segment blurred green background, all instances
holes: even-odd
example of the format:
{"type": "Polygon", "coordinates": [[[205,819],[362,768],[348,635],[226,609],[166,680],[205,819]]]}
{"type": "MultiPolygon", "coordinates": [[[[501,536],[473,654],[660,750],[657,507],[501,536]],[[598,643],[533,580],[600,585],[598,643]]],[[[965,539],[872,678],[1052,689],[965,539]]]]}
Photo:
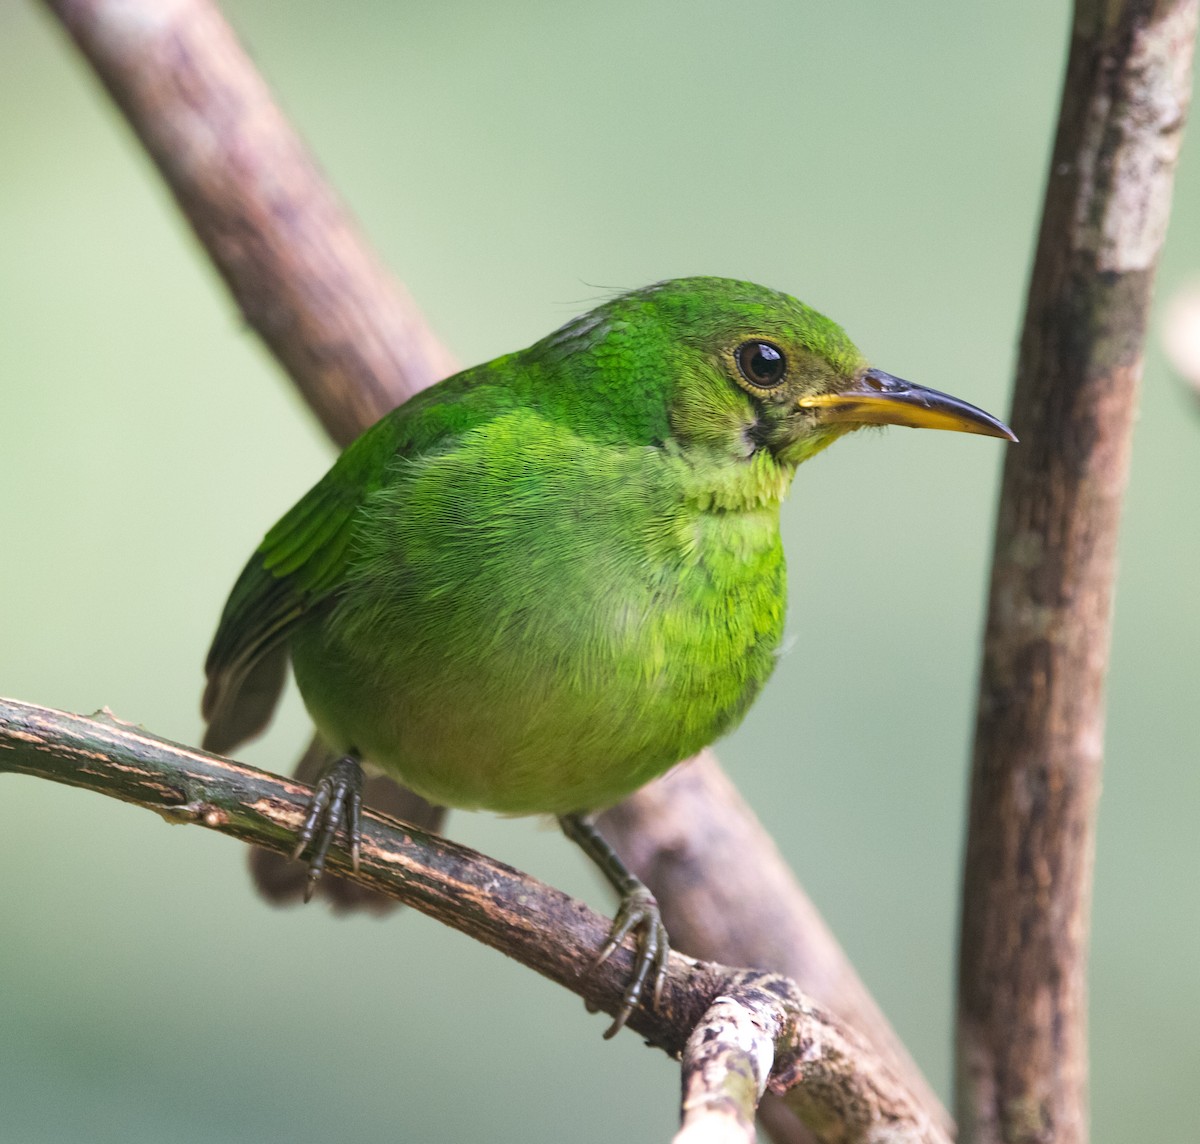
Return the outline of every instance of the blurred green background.
{"type": "MultiPolygon", "coordinates": [[[[679,4],[625,0],[600,5],[235,0],[226,9],[289,111],[378,246],[465,363],[530,343],[612,288],[697,272],[751,278],[795,293],[838,319],[880,366],[1004,412],[1068,29],[1066,4],[751,2],[679,4]]],[[[412,912],[384,922],[264,908],[251,894],[237,844],[89,794],[4,775],[0,788],[0,1135],[11,1144],[57,1141],[312,1142],[332,1139],[666,1141],[676,1121],[676,1066],[629,1035],[602,1043],[602,1019],[527,971],[412,912]]],[[[269,357],[246,330],[138,147],[64,36],[37,4],[4,0],[0,15],[0,693],[82,712],[102,706],[183,742],[197,740],[201,663],[227,588],[262,532],[327,467],[332,451],[269,357]]],[[[955,920],[966,758],[1000,443],[895,430],[855,436],[801,472],[788,508],[792,650],[743,728],[721,745],[722,760],[762,816],[931,1079],[948,1093],[955,920]]],[[[1123,536],[1092,957],[1095,1141],[1192,1141],[1200,977],[1197,687],[1200,412],[1151,348],[1123,536]]],[[[537,823],[455,814],[451,834],[609,909],[605,892],[571,847],[537,823]]],[[[1159,298],[1200,271],[1200,142],[1194,132],[1181,169],[1159,298]]],[[[287,769],[308,732],[296,697],[250,760],[287,769]]]]}

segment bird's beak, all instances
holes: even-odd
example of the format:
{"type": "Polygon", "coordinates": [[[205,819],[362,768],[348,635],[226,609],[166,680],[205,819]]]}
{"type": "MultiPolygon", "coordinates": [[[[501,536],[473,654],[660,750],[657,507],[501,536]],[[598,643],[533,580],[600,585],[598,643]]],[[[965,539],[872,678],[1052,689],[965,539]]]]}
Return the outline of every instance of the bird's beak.
{"type": "Polygon", "coordinates": [[[870,424],[892,424],[912,427],[959,431],[997,437],[1016,442],[1017,438],[1008,426],[983,410],[953,396],[910,383],[877,369],[870,369],[841,391],[803,397],[797,403],[802,407],[820,410],[825,420],[870,424]]]}

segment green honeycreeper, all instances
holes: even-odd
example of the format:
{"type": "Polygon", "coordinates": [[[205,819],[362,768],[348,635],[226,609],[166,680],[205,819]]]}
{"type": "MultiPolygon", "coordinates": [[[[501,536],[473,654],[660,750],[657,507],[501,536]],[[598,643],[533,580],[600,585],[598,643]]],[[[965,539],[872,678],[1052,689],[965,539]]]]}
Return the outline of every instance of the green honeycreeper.
{"type": "Polygon", "coordinates": [[[304,702],[331,751],[295,853],[310,852],[309,892],[320,875],[332,837],[343,828],[357,861],[363,760],[435,804],[519,814],[554,814],[618,889],[623,901],[601,959],[632,931],[637,941],[635,968],[610,1035],[621,1027],[651,981],[658,997],[668,945],[655,899],[619,861],[586,815],[613,804],[738,724],[775,666],[785,614],[785,566],[779,526],[780,505],[798,465],[849,431],[870,423],[956,430],[1016,440],[1004,423],[970,404],[872,369],[839,326],[790,296],[748,282],[702,277],[661,282],[614,298],[526,349],[461,372],[420,393],[385,416],[347,448],[324,478],[269,532],[233,587],[207,660],[205,747],[225,752],[264,729],[277,703],[290,657],[304,702]]]}

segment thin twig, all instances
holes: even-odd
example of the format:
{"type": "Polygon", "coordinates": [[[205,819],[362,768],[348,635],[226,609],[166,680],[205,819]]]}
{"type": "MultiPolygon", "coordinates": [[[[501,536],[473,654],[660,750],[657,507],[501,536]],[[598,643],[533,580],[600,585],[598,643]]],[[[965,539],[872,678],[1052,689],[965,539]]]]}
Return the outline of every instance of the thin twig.
{"type": "MultiPolygon", "coordinates": [[[[751,1125],[758,1097],[768,1087],[825,1139],[853,1144],[948,1144],[948,1138],[927,1116],[898,1077],[859,1036],[819,1008],[784,977],[759,971],[731,969],[672,953],[659,1007],[638,1007],[628,1024],[652,1044],[675,1056],[685,1053],[684,1090],[692,1097],[687,1122],[695,1132],[729,1120],[733,1107],[742,1126],[751,1125]]],[[[579,902],[477,852],[368,811],[364,812],[360,871],[354,872],[344,850],[332,851],[329,863],[341,876],[398,899],[518,960],[611,1015],[619,1007],[634,955],[630,940],[599,966],[594,958],[607,937],[608,923],[579,902]]],[[[172,743],[106,714],[88,718],[0,698],[0,771],[28,774],[101,793],[154,810],[172,822],[196,824],[277,852],[290,849],[312,793],[310,788],[198,750],[172,743]]]]}
{"type": "Polygon", "coordinates": [[[1087,1139],[1086,962],[1095,820],[1103,744],[1103,705],[1118,524],[1127,471],[1151,288],[1165,229],[1189,92],[1198,0],[1079,0],[1022,342],[1011,423],[1022,443],[1006,454],[978,711],[963,903],[958,1030],[959,1118],[963,1139],[981,1144],[1045,1141],[1080,1144],[1087,1139]]]}
{"type": "Polygon", "coordinates": [[[717,997],[689,1037],[682,1056],[684,1075],[681,1126],[673,1144],[755,1144],[755,1112],[775,1063],[773,1049],[776,1030],[762,1031],[751,1008],[730,995],[717,997]]]}

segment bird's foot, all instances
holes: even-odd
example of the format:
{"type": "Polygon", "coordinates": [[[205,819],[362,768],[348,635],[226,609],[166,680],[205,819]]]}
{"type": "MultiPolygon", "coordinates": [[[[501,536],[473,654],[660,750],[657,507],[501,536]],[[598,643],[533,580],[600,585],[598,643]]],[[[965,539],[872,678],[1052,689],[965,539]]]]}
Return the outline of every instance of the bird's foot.
{"type": "Polygon", "coordinates": [[[606,960],[629,934],[636,933],[636,947],[633,972],[623,994],[621,1003],[610,1026],[603,1035],[609,1040],[622,1029],[642,998],[647,982],[652,979],[651,1005],[656,1009],[660,1004],[670,950],[668,937],[657,901],[644,885],[638,883],[625,892],[606,943],[593,963],[597,966],[606,960]]]}
{"type": "Polygon", "coordinates": [[[309,901],[324,870],[328,850],[339,829],[344,828],[354,871],[358,870],[360,861],[362,788],[364,779],[362,768],[356,757],[346,754],[324,770],[317,784],[304,822],[299,830],[292,858],[299,859],[309,849],[309,868],[304,900],[309,901]]]}
{"type": "Polygon", "coordinates": [[[620,904],[607,940],[597,957],[593,968],[606,961],[628,935],[636,934],[633,972],[623,994],[612,1024],[604,1034],[605,1039],[613,1037],[622,1029],[642,998],[646,984],[653,973],[652,1007],[658,1007],[666,977],[670,950],[668,937],[657,901],[651,892],[625,865],[586,815],[579,813],[560,815],[559,823],[565,834],[589,856],[620,895],[620,904]]]}

